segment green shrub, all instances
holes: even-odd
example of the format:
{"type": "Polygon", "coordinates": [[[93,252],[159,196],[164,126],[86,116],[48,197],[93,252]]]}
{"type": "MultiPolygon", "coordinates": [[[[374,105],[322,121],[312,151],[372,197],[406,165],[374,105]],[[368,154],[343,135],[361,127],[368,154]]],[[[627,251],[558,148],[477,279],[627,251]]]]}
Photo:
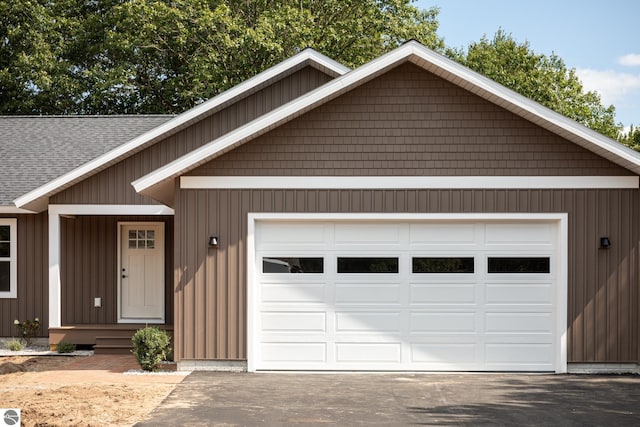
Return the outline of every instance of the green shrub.
{"type": "Polygon", "coordinates": [[[146,371],[157,371],[160,363],[165,360],[170,352],[170,337],[167,332],[156,327],[146,327],[137,331],[132,338],[133,347],[133,352],[142,369],[146,371]]]}
{"type": "Polygon", "coordinates": [[[24,347],[23,343],[20,340],[16,339],[13,339],[6,341],[5,346],[11,351],[19,351],[23,349],[24,347]]]}
{"type": "Polygon", "coordinates": [[[73,353],[76,349],[76,345],[72,343],[61,341],[61,342],[57,344],[57,352],[62,354],[69,353],[73,353]]]}

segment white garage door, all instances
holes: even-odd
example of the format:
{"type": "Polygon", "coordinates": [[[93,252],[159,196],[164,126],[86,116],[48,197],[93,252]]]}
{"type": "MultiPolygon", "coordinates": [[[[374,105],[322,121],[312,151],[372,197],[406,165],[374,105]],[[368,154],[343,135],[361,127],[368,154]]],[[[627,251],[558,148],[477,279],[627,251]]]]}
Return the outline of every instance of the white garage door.
{"type": "Polygon", "coordinates": [[[451,370],[477,371],[555,371],[558,341],[556,336],[557,222],[448,222],[257,221],[255,233],[254,329],[251,334],[253,367],[258,370],[451,370]]]}

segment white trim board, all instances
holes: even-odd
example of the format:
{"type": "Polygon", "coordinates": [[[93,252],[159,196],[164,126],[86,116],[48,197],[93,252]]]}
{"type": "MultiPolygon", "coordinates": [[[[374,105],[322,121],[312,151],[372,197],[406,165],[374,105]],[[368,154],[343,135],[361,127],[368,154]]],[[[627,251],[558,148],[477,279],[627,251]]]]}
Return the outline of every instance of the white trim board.
{"type": "Polygon", "coordinates": [[[256,371],[255,361],[259,350],[255,348],[255,335],[257,326],[255,313],[258,303],[255,287],[259,282],[255,256],[256,245],[255,234],[257,221],[284,221],[288,222],[323,221],[426,221],[442,222],[487,221],[542,221],[557,222],[558,226],[557,237],[558,263],[556,297],[556,340],[555,359],[556,373],[567,373],[567,316],[568,294],[568,213],[478,213],[428,214],[344,213],[247,213],[247,357],[247,369],[250,373],[256,371]]]}
{"type": "Polygon", "coordinates": [[[174,215],[173,209],[163,205],[72,205],[49,205],[49,214],[66,215],[174,215]]]}
{"type": "Polygon", "coordinates": [[[180,180],[180,189],[612,189],[637,189],[639,185],[639,176],[442,176],[436,177],[410,176],[246,176],[182,176],[180,180]]]}
{"type": "Polygon", "coordinates": [[[138,150],[188,125],[214,110],[257,88],[284,73],[308,62],[330,71],[339,76],[346,74],[350,69],[328,57],[312,49],[308,48],[296,55],[266,70],[209,100],[181,114],[161,125],[145,133],[91,161],[84,164],[77,168],[18,198],[14,202],[19,208],[30,207],[39,210],[45,210],[48,202],[48,196],[59,190],[67,187],[87,176],[92,174],[138,150]]]}
{"type": "Polygon", "coordinates": [[[410,41],[390,52],[266,114],[226,134],[158,169],[136,180],[132,183],[136,191],[143,194],[152,193],[151,188],[166,181],[182,175],[224,153],[335,98],[340,95],[361,85],[400,64],[409,61],[548,130],[577,144],[635,173],[640,174],[640,154],[629,148],[549,109],[445,57],[434,52],[415,41],[410,41]]]}
{"type": "Polygon", "coordinates": [[[0,214],[32,214],[37,213],[29,210],[18,208],[14,206],[0,206],[0,214]]]}

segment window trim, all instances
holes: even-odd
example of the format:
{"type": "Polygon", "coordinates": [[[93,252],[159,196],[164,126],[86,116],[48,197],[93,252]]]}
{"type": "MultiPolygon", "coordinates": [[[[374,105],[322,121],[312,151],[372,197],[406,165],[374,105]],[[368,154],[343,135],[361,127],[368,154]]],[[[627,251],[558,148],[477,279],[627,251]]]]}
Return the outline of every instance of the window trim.
{"type": "Polygon", "coordinates": [[[10,257],[0,257],[0,261],[8,261],[10,264],[10,286],[8,292],[0,292],[0,299],[17,299],[17,219],[13,218],[0,218],[0,226],[10,226],[10,257]]]}

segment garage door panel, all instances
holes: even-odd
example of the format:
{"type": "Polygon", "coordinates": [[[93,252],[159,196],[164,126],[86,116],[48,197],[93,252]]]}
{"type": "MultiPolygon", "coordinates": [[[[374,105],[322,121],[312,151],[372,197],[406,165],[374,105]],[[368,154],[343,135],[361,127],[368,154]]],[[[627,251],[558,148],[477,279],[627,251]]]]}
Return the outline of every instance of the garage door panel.
{"type": "Polygon", "coordinates": [[[345,332],[391,332],[400,333],[401,329],[401,316],[400,312],[382,312],[378,311],[360,312],[341,312],[339,311],[335,313],[335,327],[336,333],[345,332]]]}
{"type": "Polygon", "coordinates": [[[312,283],[294,282],[292,283],[264,284],[262,287],[261,298],[261,302],[269,304],[276,303],[297,303],[301,304],[310,303],[325,303],[327,297],[326,293],[327,283],[312,283]]]}
{"type": "Polygon", "coordinates": [[[406,227],[402,224],[391,224],[336,224],[334,237],[335,247],[344,250],[351,248],[357,249],[364,248],[372,249],[376,247],[389,248],[398,247],[401,243],[403,239],[402,235],[406,227]]]}
{"type": "Polygon", "coordinates": [[[432,343],[416,343],[411,345],[411,361],[415,363],[444,364],[455,366],[461,363],[471,365],[477,362],[478,345],[474,343],[456,343],[434,342],[432,343]]]}
{"type": "Polygon", "coordinates": [[[412,248],[417,249],[423,246],[436,246],[440,249],[453,246],[460,247],[474,247],[478,245],[477,225],[472,223],[446,224],[436,223],[409,224],[409,243],[412,248]]]}
{"type": "Polygon", "coordinates": [[[490,223],[485,225],[485,243],[488,247],[497,245],[502,247],[507,246],[543,246],[552,247],[555,242],[555,225],[548,223],[490,223]]]}
{"type": "Polygon", "coordinates": [[[373,362],[394,363],[401,363],[402,344],[399,342],[391,343],[369,342],[337,342],[335,345],[335,361],[338,363],[369,363],[373,362]]]}
{"type": "Polygon", "coordinates": [[[531,333],[533,332],[526,333],[520,332],[518,333],[488,333],[483,337],[483,341],[488,344],[550,344],[554,342],[554,337],[552,332],[544,333],[531,333]]]}
{"type": "MultiPolygon", "coordinates": [[[[457,283],[414,283],[410,284],[410,304],[474,304],[476,301],[476,282],[463,283],[457,282],[457,283]]],[[[438,282],[441,280],[435,279],[438,282]]]]}
{"type": "Polygon", "coordinates": [[[552,313],[541,313],[503,312],[497,313],[495,312],[485,313],[486,333],[493,333],[548,333],[553,330],[554,322],[552,313]]]}
{"type": "Polygon", "coordinates": [[[552,344],[487,344],[485,347],[486,362],[489,364],[508,364],[513,366],[517,366],[536,364],[544,364],[552,366],[553,362],[552,351],[552,344]]]}
{"type": "Polygon", "coordinates": [[[401,300],[401,283],[376,284],[366,283],[355,283],[351,284],[343,283],[336,283],[335,288],[335,302],[337,305],[342,304],[400,304],[401,300]]]}
{"type": "Polygon", "coordinates": [[[508,283],[489,283],[485,284],[485,303],[490,304],[552,304],[554,297],[554,290],[552,282],[542,283],[530,283],[524,282],[516,283],[510,282],[508,283]]]}
{"type": "Polygon", "coordinates": [[[281,250],[284,248],[305,246],[306,247],[323,248],[329,246],[331,241],[330,236],[332,228],[326,224],[320,223],[301,223],[275,222],[270,223],[268,227],[259,227],[256,233],[257,240],[260,242],[261,249],[265,250],[272,249],[281,250]]]}
{"type": "Polygon", "coordinates": [[[445,333],[449,334],[454,333],[476,333],[478,324],[476,312],[410,312],[410,326],[409,330],[411,334],[422,333],[445,333]]]}
{"type": "Polygon", "coordinates": [[[327,362],[327,344],[324,342],[263,342],[260,349],[262,360],[266,362],[278,362],[283,368],[290,366],[291,362],[303,364],[316,364],[321,363],[323,364],[327,362]]]}
{"type": "Polygon", "coordinates": [[[478,370],[551,371],[555,369],[558,340],[555,335],[557,324],[557,223],[531,222],[410,222],[337,221],[283,222],[258,221],[256,234],[257,306],[254,363],[256,369],[363,370],[478,370]],[[278,259],[307,257],[322,258],[322,270],[296,274],[291,271],[262,273],[262,257],[278,259]]]}
{"type": "Polygon", "coordinates": [[[292,312],[266,312],[261,314],[261,330],[264,332],[275,332],[280,331],[289,332],[293,331],[300,332],[326,332],[326,321],[327,317],[325,312],[292,312]]]}

